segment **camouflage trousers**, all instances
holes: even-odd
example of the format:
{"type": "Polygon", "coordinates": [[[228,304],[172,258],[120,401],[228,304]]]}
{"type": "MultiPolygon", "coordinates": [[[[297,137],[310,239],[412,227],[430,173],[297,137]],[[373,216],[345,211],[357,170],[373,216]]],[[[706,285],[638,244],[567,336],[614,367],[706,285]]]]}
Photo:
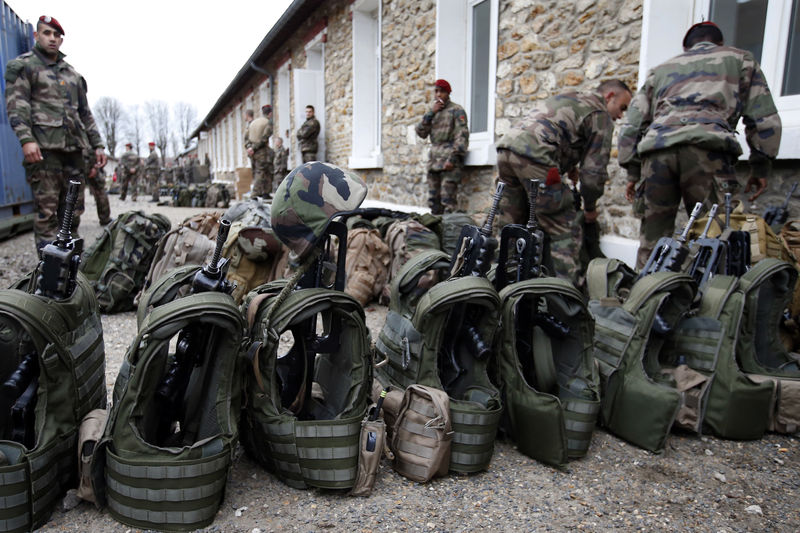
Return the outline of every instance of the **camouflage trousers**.
{"type": "Polygon", "coordinates": [[[132,200],[136,201],[138,197],[138,171],[134,173],[130,173],[123,169],[122,182],[120,193],[120,200],[125,200],[126,198],[129,187],[131,188],[131,194],[132,200]]]}
{"type": "Polygon", "coordinates": [[[540,228],[545,236],[545,246],[543,252],[543,263],[551,274],[571,281],[577,285],[581,284],[581,266],[579,258],[583,238],[582,215],[576,211],[571,189],[566,183],[559,183],[548,186],[544,186],[549,168],[508,150],[498,150],[497,165],[500,181],[506,185],[499,207],[497,217],[496,232],[508,224],[527,224],[530,210],[529,199],[533,179],[540,180],[536,209],[536,213],[540,228]]]}
{"type": "Polygon", "coordinates": [[[55,240],[59,227],[59,220],[63,215],[70,178],[79,180],[81,184],[76,207],[72,221],[71,231],[73,235],[77,235],[81,215],[84,211],[85,167],[85,161],[81,152],[66,152],[42,150],[43,160],[36,163],[24,163],[26,174],[26,179],[32,190],[34,209],[37,214],[34,224],[34,238],[38,249],[55,240]]]}
{"type": "Polygon", "coordinates": [[[307,151],[303,151],[302,153],[301,151],[302,158],[302,162],[305,163],[315,161],[317,160],[317,156],[316,152],[307,151]]]}
{"type": "Polygon", "coordinates": [[[429,190],[428,195],[428,204],[433,214],[454,213],[458,208],[458,189],[462,179],[463,171],[462,167],[456,166],[451,170],[447,171],[443,171],[428,170],[427,177],[427,182],[429,190]]]}
{"type": "Polygon", "coordinates": [[[271,197],[272,189],[272,184],[273,170],[272,165],[273,155],[271,150],[266,149],[255,151],[252,159],[254,164],[253,171],[253,177],[252,196],[267,198],[271,197]]]}
{"type": "Polygon", "coordinates": [[[641,221],[640,232],[640,243],[637,255],[637,268],[643,267],[659,238],[673,236],[675,229],[675,220],[681,199],[685,208],[688,214],[697,202],[703,202],[706,209],[710,208],[711,204],[720,202],[726,192],[736,193],[738,189],[734,166],[737,157],[728,153],[711,152],[691,145],[679,145],[643,155],[641,177],[644,184],[644,215],[641,221]]]}
{"type": "Polygon", "coordinates": [[[277,190],[278,187],[285,177],[289,172],[285,169],[281,170],[275,170],[273,177],[273,189],[272,187],[273,192],[277,190]]]}
{"type": "Polygon", "coordinates": [[[95,199],[96,207],[99,221],[101,225],[105,225],[109,223],[111,219],[110,214],[110,208],[108,195],[105,186],[105,177],[101,175],[97,175],[92,179],[87,178],[86,184],[95,199]]]}
{"type": "Polygon", "coordinates": [[[160,198],[159,175],[157,170],[145,170],[145,180],[150,190],[151,194],[151,198],[153,202],[158,202],[160,198]]]}

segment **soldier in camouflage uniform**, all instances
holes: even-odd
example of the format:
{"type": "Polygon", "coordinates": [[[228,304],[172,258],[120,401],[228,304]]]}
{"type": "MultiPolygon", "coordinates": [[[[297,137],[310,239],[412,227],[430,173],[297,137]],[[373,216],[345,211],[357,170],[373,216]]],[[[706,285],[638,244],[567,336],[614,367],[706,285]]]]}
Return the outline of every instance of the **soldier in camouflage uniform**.
{"type": "Polygon", "coordinates": [[[151,190],[151,202],[159,202],[159,184],[160,162],[158,154],[155,150],[156,144],[153,142],[148,143],[150,152],[145,162],[145,176],[147,185],[151,190]]]}
{"type": "Polygon", "coordinates": [[[672,235],[677,211],[682,198],[687,212],[698,202],[704,202],[706,207],[719,202],[726,192],[736,193],[738,188],[733,165],[742,151],[734,132],[740,116],[744,118],[746,139],[751,151],[750,160],[752,171],[745,192],[754,186],[756,190],[751,201],[764,191],[772,160],[777,156],[781,134],[781,123],[764,75],[750,52],[723,45],[723,33],[712,22],[703,22],[690,28],[683,40],[684,53],[654,68],[634,99],[619,136],[619,161],[628,172],[627,199],[633,202],[637,181],[644,181],[644,217],[641,223],[637,265],[642,268],[659,237],[672,235]]]}
{"type": "Polygon", "coordinates": [[[119,199],[123,201],[128,194],[128,187],[131,187],[131,198],[135,201],[139,194],[139,189],[137,185],[141,172],[139,169],[140,162],[139,157],[133,150],[133,143],[125,143],[125,152],[119,160],[119,165],[117,165],[117,175],[121,177],[122,185],[120,186],[119,199]]]}
{"type": "MultiPolygon", "coordinates": [[[[249,141],[249,136],[248,134],[250,125],[254,119],[254,113],[252,109],[247,109],[245,112],[243,134],[243,147],[247,148],[249,141]]],[[[255,168],[254,162],[252,157],[248,153],[248,158],[250,162],[251,169],[255,168]]]]}
{"type": "Polygon", "coordinates": [[[253,176],[252,195],[264,198],[271,198],[273,171],[272,166],[274,155],[269,143],[269,139],[273,132],[272,113],[271,105],[266,105],[261,108],[263,116],[253,120],[248,129],[246,145],[247,152],[253,161],[253,176]]]}
{"type": "Polygon", "coordinates": [[[430,136],[431,145],[428,164],[427,181],[429,189],[428,204],[433,214],[452,213],[458,208],[458,187],[462,179],[464,159],[468,150],[469,132],[466,111],[459,105],[450,100],[451,86],[446,80],[441,79],[434,82],[434,91],[435,99],[431,109],[424,114],[421,122],[417,124],[415,129],[418,136],[424,139],[430,136]]]}
{"type": "Polygon", "coordinates": [[[85,160],[85,165],[88,170],[87,174],[86,183],[92,194],[95,199],[96,206],[99,222],[102,226],[111,223],[109,198],[105,186],[106,177],[102,166],[100,168],[90,156],[86,154],[85,160]]]}
{"type": "Polygon", "coordinates": [[[315,115],[315,108],[311,105],[307,105],[305,109],[306,116],[306,120],[296,134],[299,144],[299,148],[302,155],[302,160],[304,163],[317,160],[318,144],[318,136],[320,132],[320,124],[315,115]]]}
{"type": "Polygon", "coordinates": [[[72,231],[77,232],[83,210],[83,188],[85,168],[84,152],[91,150],[97,163],[105,166],[106,158],[101,137],[89,107],[86,94],[86,82],[64,59],[64,54],[59,51],[63,40],[64,30],[55,18],[43,16],[37,20],[34,49],[8,62],[5,73],[7,110],[10,124],[22,147],[26,178],[32,189],[35,209],[38,215],[34,223],[34,233],[37,249],[54,240],[58,231],[58,215],[63,212],[69,179],[79,179],[82,184],[78,202],[72,222],[72,231]]]}
{"type": "Polygon", "coordinates": [[[274,171],[274,179],[273,183],[276,188],[288,173],[288,149],[283,146],[283,139],[279,136],[275,136],[275,145],[273,165],[274,171]]]}
{"type": "Polygon", "coordinates": [[[600,84],[594,92],[571,92],[553,96],[543,101],[519,124],[502,137],[497,144],[497,163],[499,178],[506,186],[498,214],[498,229],[509,223],[526,224],[529,214],[529,193],[533,178],[540,180],[536,211],[541,228],[545,235],[544,263],[553,274],[580,284],[579,254],[583,238],[583,226],[570,187],[560,176],[568,176],[573,183],[580,181],[580,192],[584,205],[583,218],[589,223],[597,223],[596,202],[603,194],[611,148],[614,123],[625,111],[632,98],[630,89],[620,80],[609,80],[600,84]]]}

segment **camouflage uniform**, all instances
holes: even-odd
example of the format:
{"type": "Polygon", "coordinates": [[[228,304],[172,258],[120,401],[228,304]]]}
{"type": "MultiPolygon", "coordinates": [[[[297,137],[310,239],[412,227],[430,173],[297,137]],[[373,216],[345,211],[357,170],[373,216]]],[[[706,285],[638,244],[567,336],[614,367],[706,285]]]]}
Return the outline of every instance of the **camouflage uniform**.
{"type": "Polygon", "coordinates": [[[43,160],[35,163],[24,163],[26,178],[32,189],[35,209],[38,215],[34,223],[34,235],[38,248],[54,240],[58,231],[58,214],[63,211],[69,178],[78,178],[82,183],[78,203],[72,223],[72,231],[76,232],[84,209],[83,192],[85,168],[84,151],[102,149],[103,143],[87,102],[85,81],[64,59],[65,55],[59,52],[55,60],[48,59],[37,43],[31,51],[19,56],[8,63],[5,71],[7,111],[10,125],[22,145],[36,141],[41,151],[43,160]]]}
{"type": "Polygon", "coordinates": [[[118,167],[118,175],[121,168],[121,182],[120,199],[125,201],[127,193],[129,187],[131,187],[132,200],[136,201],[138,196],[138,179],[141,172],[140,168],[141,164],[138,155],[132,150],[128,150],[122,155],[118,167]]]}
{"type": "Polygon", "coordinates": [[[317,159],[318,145],[318,136],[320,132],[320,124],[316,117],[311,117],[304,122],[296,135],[299,142],[299,146],[302,156],[303,163],[313,161],[317,159]]]}
{"type": "Polygon", "coordinates": [[[86,184],[95,199],[97,213],[100,224],[105,225],[111,222],[109,198],[105,186],[106,179],[104,169],[94,167],[94,158],[87,154],[85,164],[87,170],[87,174],[86,184]],[[92,177],[92,169],[96,169],[92,177]]]}
{"type": "Polygon", "coordinates": [[[739,118],[744,117],[746,139],[751,151],[750,161],[754,176],[766,177],[779,148],[781,132],[781,123],[764,75],[750,52],[706,42],[696,44],[688,51],[654,68],[649,74],[644,85],[633,99],[619,136],[619,161],[628,172],[628,181],[636,182],[643,177],[645,213],[641,223],[637,265],[643,266],[659,238],[673,234],[676,214],[681,198],[688,212],[697,202],[704,202],[707,207],[718,202],[725,192],[736,192],[738,187],[733,166],[742,152],[734,132],[739,118]]]}
{"type": "Polygon", "coordinates": [[[529,214],[529,193],[532,179],[540,179],[536,213],[547,244],[544,261],[553,274],[579,284],[581,268],[579,255],[583,238],[582,215],[576,209],[574,198],[569,185],[557,178],[579,165],[580,192],[587,211],[594,211],[608,177],[607,171],[613,134],[613,120],[607,109],[603,96],[597,92],[571,92],[553,96],[541,102],[522,122],[502,137],[497,143],[499,180],[507,185],[498,212],[498,229],[509,223],[526,224],[529,214]],[[547,184],[550,169],[558,169],[550,174],[556,178],[547,184]]]}
{"type": "Polygon", "coordinates": [[[245,147],[253,150],[253,178],[252,195],[267,198],[271,197],[273,172],[272,163],[274,156],[273,152],[268,142],[273,130],[272,118],[262,116],[255,119],[251,122],[248,131],[248,136],[247,143],[245,147]]]}
{"type": "Polygon", "coordinates": [[[148,156],[145,163],[145,176],[148,187],[150,187],[152,196],[152,201],[157,202],[159,201],[159,180],[160,164],[159,157],[155,150],[152,150],[148,156]]]}
{"type": "Polygon", "coordinates": [[[466,113],[462,107],[448,99],[447,103],[439,112],[427,111],[415,129],[418,136],[422,138],[430,137],[431,145],[428,164],[427,181],[429,189],[428,204],[434,214],[450,213],[456,210],[458,206],[457,196],[458,188],[463,176],[463,162],[467,152],[469,139],[469,131],[466,113]],[[449,160],[453,165],[452,170],[445,170],[444,166],[449,160]]]}
{"type": "Polygon", "coordinates": [[[282,146],[275,151],[273,163],[274,173],[274,182],[275,187],[279,186],[281,182],[288,173],[288,149],[284,146],[282,146]]]}

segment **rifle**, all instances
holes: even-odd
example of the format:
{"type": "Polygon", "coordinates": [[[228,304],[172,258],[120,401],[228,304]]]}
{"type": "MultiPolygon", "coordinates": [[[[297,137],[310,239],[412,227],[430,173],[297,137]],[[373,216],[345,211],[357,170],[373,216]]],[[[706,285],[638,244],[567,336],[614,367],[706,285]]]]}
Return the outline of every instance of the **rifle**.
{"type": "Polygon", "coordinates": [[[40,260],[35,277],[35,294],[58,300],[64,300],[70,297],[75,289],[77,281],[77,274],[83,247],[83,238],[72,238],[71,233],[72,222],[77,201],[80,185],[79,181],[71,180],[69,186],[60,227],[55,240],[41,249],[40,260]]]}
{"type": "MultiPolygon", "coordinates": [[[[210,358],[217,340],[215,328],[206,324],[195,323],[184,327],[178,334],[174,358],[156,391],[156,401],[160,408],[161,415],[157,430],[157,444],[166,446],[187,445],[194,443],[204,414],[200,407],[200,399],[207,390],[214,371],[210,358]],[[204,367],[202,375],[191,379],[195,374],[195,369],[204,367]]],[[[215,250],[209,263],[195,274],[191,284],[190,295],[205,292],[218,292],[229,294],[233,291],[235,285],[226,280],[229,259],[221,258],[221,252],[230,231],[231,221],[222,219],[218,231],[215,250]]]]}
{"type": "Polygon", "coordinates": [[[646,275],[661,271],[679,272],[683,270],[683,266],[689,253],[689,249],[686,245],[686,239],[691,228],[698,217],[703,204],[699,201],[695,206],[683,231],[677,238],[667,237],[660,238],[637,279],[640,279],[646,275]]]}
{"type": "Polygon", "coordinates": [[[542,275],[542,265],[544,241],[544,234],[539,228],[536,212],[536,205],[540,180],[532,180],[529,201],[529,217],[526,227],[519,224],[509,224],[503,227],[500,234],[500,247],[497,266],[495,270],[495,286],[498,291],[510,283],[508,264],[515,265],[513,282],[517,282],[532,278],[536,278],[542,275]]]}
{"type": "Polygon", "coordinates": [[[751,261],[750,240],[750,233],[743,231],[733,231],[730,226],[731,202],[731,194],[726,192],[725,197],[726,209],[725,228],[719,238],[727,243],[727,251],[724,264],[724,273],[728,275],[739,277],[749,270],[751,261]]]}
{"type": "Polygon", "coordinates": [[[694,249],[694,258],[689,267],[688,274],[693,277],[701,289],[710,278],[719,272],[719,268],[727,254],[727,243],[719,238],[707,238],[709,229],[718,209],[718,204],[713,204],[708,216],[707,222],[701,235],[694,241],[690,247],[694,249]]]}
{"type": "Polygon", "coordinates": [[[798,186],[798,182],[795,182],[790,190],[785,197],[784,201],[780,207],[771,206],[766,209],[762,217],[775,233],[779,231],[781,226],[785,223],[789,215],[788,204],[798,186]]]}
{"type": "MultiPolygon", "coordinates": [[[[461,342],[466,344],[466,350],[480,360],[489,356],[491,348],[482,338],[477,326],[480,317],[475,316],[474,309],[467,315],[468,304],[460,304],[451,308],[446,324],[444,337],[446,341],[438,354],[437,361],[440,379],[445,390],[451,390],[457,379],[466,373],[466,369],[462,368],[456,356],[457,348],[461,342]]],[[[492,235],[492,227],[505,186],[503,183],[498,183],[487,219],[481,229],[473,225],[463,225],[459,238],[460,245],[453,253],[450,266],[451,278],[472,276],[479,277],[486,277],[498,243],[492,235]]]]}
{"type": "Polygon", "coordinates": [[[17,368],[3,384],[1,390],[3,401],[3,414],[8,416],[8,423],[2,427],[4,436],[23,445],[28,449],[34,449],[36,442],[35,419],[35,409],[37,401],[39,370],[38,354],[34,349],[23,356],[17,368]]]}

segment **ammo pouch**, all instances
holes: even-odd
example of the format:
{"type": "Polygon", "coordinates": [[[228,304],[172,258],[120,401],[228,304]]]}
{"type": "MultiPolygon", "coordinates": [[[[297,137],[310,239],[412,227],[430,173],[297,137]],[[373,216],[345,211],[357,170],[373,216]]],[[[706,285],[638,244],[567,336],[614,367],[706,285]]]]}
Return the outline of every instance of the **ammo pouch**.
{"type": "Polygon", "coordinates": [[[247,352],[251,368],[246,372],[245,393],[246,397],[242,423],[242,442],[248,454],[287,484],[296,488],[351,489],[356,482],[362,420],[366,414],[372,376],[370,339],[362,306],[352,297],[340,291],[318,288],[293,290],[282,302],[278,297],[286,282],[279,280],[259,287],[248,294],[243,305],[250,327],[251,343],[247,352]],[[321,352],[315,350],[321,337],[309,338],[309,320],[320,321],[311,331],[313,336],[320,324],[324,329],[324,338],[339,340],[331,351],[321,352]],[[294,337],[289,346],[281,341],[281,336],[294,337]]]}
{"type": "Polygon", "coordinates": [[[369,412],[362,421],[362,428],[360,432],[357,477],[351,492],[352,496],[369,496],[374,486],[386,442],[386,426],[383,419],[369,420],[369,412]]]}
{"type": "Polygon", "coordinates": [[[60,301],[29,293],[35,273],[16,283],[12,289],[0,290],[0,384],[11,378],[21,387],[19,396],[12,399],[3,394],[0,415],[0,449],[5,459],[0,464],[0,527],[3,531],[29,531],[42,526],[63,494],[77,483],[78,428],[83,417],[92,410],[106,406],[105,355],[102,328],[97,301],[90,285],[82,274],[78,274],[76,288],[69,298],[60,301]]]}
{"type": "Polygon", "coordinates": [[[562,466],[570,459],[583,457],[587,452],[600,408],[599,380],[592,356],[593,321],[584,303],[582,294],[568,281],[555,278],[538,278],[510,284],[501,291],[503,328],[500,334],[497,368],[506,408],[503,427],[516,442],[521,452],[547,464],[562,466]]]}
{"type": "Polygon", "coordinates": [[[178,269],[183,276],[162,278],[142,296],[139,306],[139,331],[129,348],[114,386],[113,403],[103,438],[97,446],[92,462],[92,476],[98,505],[108,505],[110,513],[119,522],[141,529],[193,530],[204,527],[213,521],[221,503],[238,436],[241,382],[238,361],[244,330],[244,320],[230,295],[218,292],[203,292],[172,300],[162,296],[180,294],[199,267],[178,269]]]}
{"type": "Polygon", "coordinates": [[[448,275],[450,259],[444,252],[426,250],[408,261],[393,280],[390,307],[386,322],[376,343],[379,359],[386,359],[387,363],[376,371],[381,384],[389,383],[401,389],[417,384],[444,390],[449,396],[453,435],[449,469],[456,472],[469,473],[486,469],[490,463],[502,409],[499,391],[490,381],[487,374],[493,339],[499,320],[499,298],[492,284],[486,278],[472,277],[455,278],[430,286],[431,280],[448,275]],[[486,354],[482,358],[475,355],[480,346],[486,354]]]}

